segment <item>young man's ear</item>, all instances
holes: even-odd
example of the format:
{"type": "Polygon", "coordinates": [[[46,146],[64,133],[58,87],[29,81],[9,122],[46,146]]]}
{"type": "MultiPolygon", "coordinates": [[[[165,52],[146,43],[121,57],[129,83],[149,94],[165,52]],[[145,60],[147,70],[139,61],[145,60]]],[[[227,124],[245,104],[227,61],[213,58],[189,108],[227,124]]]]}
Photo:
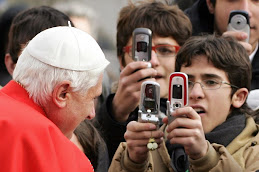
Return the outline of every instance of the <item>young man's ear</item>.
{"type": "Polygon", "coordinates": [[[120,68],[121,72],[123,70],[125,66],[123,65],[123,61],[122,56],[119,56],[118,60],[119,58],[120,68]]]}
{"type": "Polygon", "coordinates": [[[212,0],[206,0],[207,5],[208,9],[211,14],[214,14],[215,10],[215,8],[211,1],[212,0]]]}
{"type": "Polygon", "coordinates": [[[241,88],[237,90],[232,97],[232,103],[233,107],[238,108],[240,108],[245,102],[249,92],[248,92],[247,88],[241,88]]]}
{"type": "Polygon", "coordinates": [[[16,64],[17,63],[14,63],[10,54],[8,52],[5,56],[5,63],[7,70],[12,77],[13,73],[13,72],[15,68],[16,64]]]}
{"type": "Polygon", "coordinates": [[[67,104],[69,99],[71,98],[71,82],[69,81],[64,81],[60,82],[60,83],[56,85],[52,93],[52,97],[53,101],[56,105],[57,106],[60,108],[62,108],[66,107],[67,104]]]}

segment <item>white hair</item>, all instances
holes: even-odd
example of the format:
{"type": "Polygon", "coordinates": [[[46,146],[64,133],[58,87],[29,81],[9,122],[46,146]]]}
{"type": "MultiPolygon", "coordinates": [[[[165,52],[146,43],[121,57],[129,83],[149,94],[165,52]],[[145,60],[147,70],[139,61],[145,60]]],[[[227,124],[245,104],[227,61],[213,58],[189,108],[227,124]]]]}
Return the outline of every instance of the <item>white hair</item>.
{"type": "Polygon", "coordinates": [[[24,56],[19,58],[14,71],[13,75],[13,79],[21,83],[27,91],[34,102],[41,106],[45,106],[51,99],[53,90],[56,85],[61,82],[66,80],[71,82],[72,91],[77,92],[77,91],[81,94],[86,93],[87,90],[97,84],[99,78],[104,70],[104,68],[99,68],[94,70],[86,71],[75,71],[63,69],[51,66],[40,61],[34,58],[27,53],[27,51],[24,51],[24,56]]]}

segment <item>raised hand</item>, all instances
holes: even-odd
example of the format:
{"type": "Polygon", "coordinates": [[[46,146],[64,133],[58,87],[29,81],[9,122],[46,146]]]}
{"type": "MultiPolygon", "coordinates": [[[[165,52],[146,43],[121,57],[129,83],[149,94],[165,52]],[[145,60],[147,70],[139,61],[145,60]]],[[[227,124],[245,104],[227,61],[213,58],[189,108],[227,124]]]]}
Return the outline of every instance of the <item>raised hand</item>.
{"type": "Polygon", "coordinates": [[[153,77],[157,75],[157,71],[156,70],[152,68],[148,68],[149,63],[140,61],[136,62],[132,62],[127,65],[121,72],[118,87],[118,89],[116,93],[112,103],[113,107],[113,114],[115,119],[120,122],[125,122],[128,118],[129,114],[138,106],[140,98],[140,91],[142,82],[146,80],[151,80],[155,81],[155,79],[150,77],[153,77]]]}
{"type": "Polygon", "coordinates": [[[133,121],[128,124],[127,129],[127,130],[124,136],[127,143],[128,150],[129,156],[131,160],[137,163],[141,163],[145,161],[147,159],[149,150],[147,147],[147,143],[148,145],[150,137],[154,138],[159,147],[163,140],[164,133],[162,131],[156,130],[156,125],[155,125],[151,123],[142,123],[134,121],[133,121]]]}
{"type": "MultiPolygon", "coordinates": [[[[176,117],[176,119],[168,125],[167,131],[168,133],[167,139],[170,140],[171,145],[172,144],[180,144],[184,147],[185,151],[189,156],[192,159],[198,159],[202,157],[206,154],[208,147],[203,130],[201,118],[192,107],[184,107],[178,109],[171,114],[176,117]]],[[[162,122],[168,123],[168,118],[164,118],[162,122]]]]}
{"type": "Polygon", "coordinates": [[[247,42],[245,42],[245,39],[250,35],[247,35],[247,33],[240,31],[228,31],[224,32],[222,36],[227,37],[234,37],[246,50],[249,55],[252,51],[252,45],[247,42]]]}

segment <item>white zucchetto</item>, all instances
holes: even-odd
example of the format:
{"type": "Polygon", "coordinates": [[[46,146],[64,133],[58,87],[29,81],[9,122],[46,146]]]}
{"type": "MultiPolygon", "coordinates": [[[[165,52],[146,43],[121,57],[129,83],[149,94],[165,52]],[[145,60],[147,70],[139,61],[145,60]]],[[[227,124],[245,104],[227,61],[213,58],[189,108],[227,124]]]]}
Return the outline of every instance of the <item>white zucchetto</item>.
{"type": "Polygon", "coordinates": [[[77,71],[87,71],[102,68],[104,69],[109,63],[109,62],[105,57],[103,52],[100,47],[94,39],[90,35],[85,32],[73,27],[67,26],[61,26],[57,27],[50,28],[41,32],[34,37],[28,44],[23,51],[19,59],[24,55],[29,55],[33,57],[46,64],[59,68],[77,71]]]}

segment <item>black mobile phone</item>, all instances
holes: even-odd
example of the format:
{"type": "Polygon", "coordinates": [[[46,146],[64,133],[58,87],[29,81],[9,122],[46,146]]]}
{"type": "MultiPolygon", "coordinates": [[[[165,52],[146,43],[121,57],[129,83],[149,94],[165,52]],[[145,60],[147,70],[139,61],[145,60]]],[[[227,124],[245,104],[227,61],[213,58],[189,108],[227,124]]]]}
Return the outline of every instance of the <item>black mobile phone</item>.
{"type": "Polygon", "coordinates": [[[173,111],[177,109],[188,105],[188,77],[185,73],[179,72],[173,72],[175,73],[171,73],[169,81],[169,91],[167,105],[167,114],[169,123],[171,123],[174,119],[174,118],[171,114],[173,111]]]}
{"type": "Polygon", "coordinates": [[[135,28],[132,35],[133,41],[132,52],[132,56],[133,60],[138,61],[149,61],[151,60],[152,42],[152,32],[150,29],[146,28],[135,28]]]}
{"type": "Polygon", "coordinates": [[[144,81],[141,86],[141,97],[139,106],[138,117],[138,121],[141,122],[147,122],[154,123],[157,127],[158,129],[159,125],[159,120],[160,102],[160,86],[157,82],[151,81],[144,81]]]}
{"type": "Polygon", "coordinates": [[[243,31],[243,32],[247,33],[248,36],[246,40],[244,41],[249,42],[250,32],[250,28],[249,15],[246,11],[240,10],[234,10],[230,12],[228,25],[227,30],[239,31],[243,31]]]}

